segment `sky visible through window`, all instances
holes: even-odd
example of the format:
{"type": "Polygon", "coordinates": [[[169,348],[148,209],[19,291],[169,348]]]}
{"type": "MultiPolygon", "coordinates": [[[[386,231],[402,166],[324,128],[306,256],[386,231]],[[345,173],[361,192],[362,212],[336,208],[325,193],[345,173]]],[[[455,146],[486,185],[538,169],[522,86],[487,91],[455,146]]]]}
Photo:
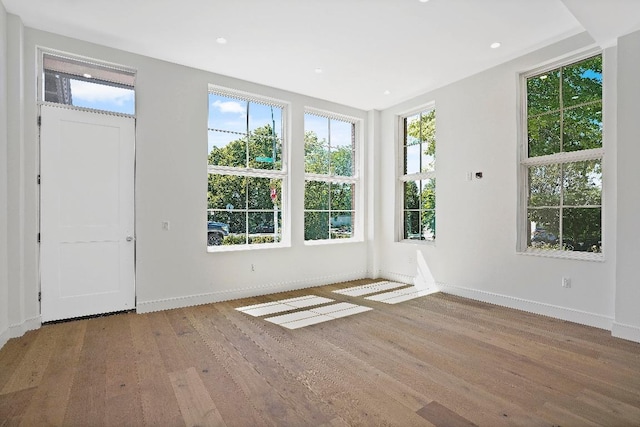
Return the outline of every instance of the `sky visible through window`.
{"type": "Polygon", "coordinates": [[[93,109],[133,115],[135,114],[135,91],[132,89],[128,89],[80,80],[70,79],[71,91],[73,103],[74,106],[93,109]]]}
{"type": "Polygon", "coordinates": [[[246,137],[247,125],[250,132],[266,126],[274,128],[276,137],[282,139],[282,108],[228,97],[210,92],[209,97],[209,107],[208,128],[226,132],[209,132],[208,143],[208,152],[210,153],[214,146],[221,148],[226,146],[231,142],[246,137]],[[249,115],[247,124],[247,109],[249,115]]]}

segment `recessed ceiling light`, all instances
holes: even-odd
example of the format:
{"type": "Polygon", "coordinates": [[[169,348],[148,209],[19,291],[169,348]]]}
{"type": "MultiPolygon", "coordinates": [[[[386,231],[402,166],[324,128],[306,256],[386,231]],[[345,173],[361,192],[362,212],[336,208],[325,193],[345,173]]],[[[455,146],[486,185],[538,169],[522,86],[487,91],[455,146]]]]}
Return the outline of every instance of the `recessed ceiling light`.
{"type": "Polygon", "coordinates": [[[418,0],[422,3],[425,3],[429,1],[430,0],[418,0]]]}
{"type": "Polygon", "coordinates": [[[315,70],[314,70],[316,74],[321,74],[323,71],[323,69],[318,67],[319,68],[315,68],[315,70]]]}
{"type": "Polygon", "coordinates": [[[382,93],[385,95],[389,95],[391,93],[390,90],[386,90],[382,93]]]}
{"type": "Polygon", "coordinates": [[[501,43],[499,42],[495,42],[490,45],[490,46],[492,49],[496,49],[500,47],[501,45],[501,43]]]}
{"type": "Polygon", "coordinates": [[[227,39],[223,37],[218,37],[216,40],[217,43],[220,44],[225,44],[227,43],[227,39]]]}
{"type": "Polygon", "coordinates": [[[91,79],[92,77],[92,75],[88,73],[84,73],[83,76],[84,78],[91,79]]]}

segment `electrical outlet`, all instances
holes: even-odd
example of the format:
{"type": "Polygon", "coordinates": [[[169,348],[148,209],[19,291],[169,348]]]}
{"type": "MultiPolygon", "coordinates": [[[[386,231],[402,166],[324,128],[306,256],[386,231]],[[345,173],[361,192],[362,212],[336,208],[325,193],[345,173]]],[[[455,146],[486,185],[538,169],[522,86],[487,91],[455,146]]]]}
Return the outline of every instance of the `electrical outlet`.
{"type": "Polygon", "coordinates": [[[562,287],[565,288],[571,288],[571,279],[568,277],[563,277],[562,280],[562,287]]]}
{"type": "Polygon", "coordinates": [[[251,264],[251,270],[252,272],[255,271],[255,265],[253,264],[251,264]]]}
{"type": "Polygon", "coordinates": [[[163,230],[168,231],[170,230],[170,222],[168,221],[163,221],[161,225],[163,230]]]}

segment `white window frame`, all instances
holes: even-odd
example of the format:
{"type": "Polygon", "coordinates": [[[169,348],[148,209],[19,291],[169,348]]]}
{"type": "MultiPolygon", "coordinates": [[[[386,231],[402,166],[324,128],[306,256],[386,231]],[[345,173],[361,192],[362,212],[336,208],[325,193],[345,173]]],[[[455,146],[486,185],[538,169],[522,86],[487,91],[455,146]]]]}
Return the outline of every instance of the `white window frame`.
{"type": "MultiPolygon", "coordinates": [[[[438,157],[437,153],[438,147],[436,136],[436,151],[433,171],[408,174],[404,174],[406,157],[404,153],[405,137],[405,129],[404,122],[406,118],[423,113],[427,113],[436,109],[436,103],[433,101],[402,113],[397,116],[397,122],[396,143],[397,141],[396,153],[398,153],[397,170],[398,183],[396,189],[397,222],[396,223],[396,241],[406,243],[426,245],[436,245],[436,238],[429,240],[404,239],[404,232],[405,219],[404,214],[404,186],[405,182],[428,179],[436,179],[436,195],[437,193],[437,181],[436,176],[438,157]]],[[[436,135],[437,133],[437,110],[436,112],[436,135]]],[[[436,201],[436,210],[435,214],[437,219],[437,203],[436,201]]]]}
{"type": "Polygon", "coordinates": [[[518,178],[519,182],[518,199],[518,221],[517,254],[556,258],[595,261],[604,261],[606,248],[605,241],[605,168],[605,145],[606,125],[605,100],[607,67],[604,52],[600,49],[591,49],[559,59],[532,70],[520,74],[519,96],[519,141],[518,178]],[[528,157],[527,79],[532,77],[561,67],[565,67],[597,55],[601,55],[603,64],[602,105],[602,147],[598,148],[533,157],[528,157]],[[596,160],[600,161],[602,173],[601,206],[601,253],[533,248],[528,246],[528,229],[530,225],[528,219],[528,169],[532,166],[558,165],[591,160],[596,160]]]}
{"type": "MultiPolygon", "coordinates": [[[[279,195],[281,203],[281,216],[282,228],[280,232],[280,242],[267,243],[207,246],[207,252],[224,252],[248,250],[279,248],[290,246],[289,203],[289,176],[288,159],[289,155],[288,142],[288,130],[290,103],[282,100],[258,95],[251,93],[220,86],[209,84],[207,96],[212,93],[219,95],[244,101],[259,103],[265,105],[271,105],[282,109],[282,125],[281,138],[282,142],[281,155],[282,168],[278,170],[258,169],[246,167],[219,166],[207,164],[207,180],[209,174],[226,175],[274,179],[281,179],[281,194],[279,195]]],[[[209,210],[207,207],[207,217],[209,210]]]]}
{"type": "MultiPolygon", "coordinates": [[[[362,126],[363,120],[358,118],[311,107],[305,107],[304,114],[308,114],[330,119],[351,123],[354,127],[354,138],[353,171],[352,176],[344,176],[329,174],[318,174],[305,172],[305,189],[307,181],[315,181],[339,184],[352,184],[355,190],[352,194],[354,209],[352,229],[352,236],[347,238],[308,240],[304,240],[304,245],[317,245],[346,243],[363,241],[364,232],[363,221],[363,194],[360,169],[362,152],[361,151],[362,126]]],[[[306,211],[303,205],[303,216],[306,211]]],[[[307,164],[305,158],[303,164],[307,164]]]]}

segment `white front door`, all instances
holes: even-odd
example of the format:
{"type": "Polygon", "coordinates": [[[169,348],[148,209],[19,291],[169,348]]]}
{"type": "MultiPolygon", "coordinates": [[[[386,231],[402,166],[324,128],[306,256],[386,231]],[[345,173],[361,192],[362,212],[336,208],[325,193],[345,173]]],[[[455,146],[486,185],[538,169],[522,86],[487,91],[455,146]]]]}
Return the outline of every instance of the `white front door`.
{"type": "Polygon", "coordinates": [[[134,255],[135,248],[134,229],[134,164],[135,118],[126,117],[48,106],[41,106],[41,247],[41,316],[43,322],[125,310],[135,308],[134,255]]]}

